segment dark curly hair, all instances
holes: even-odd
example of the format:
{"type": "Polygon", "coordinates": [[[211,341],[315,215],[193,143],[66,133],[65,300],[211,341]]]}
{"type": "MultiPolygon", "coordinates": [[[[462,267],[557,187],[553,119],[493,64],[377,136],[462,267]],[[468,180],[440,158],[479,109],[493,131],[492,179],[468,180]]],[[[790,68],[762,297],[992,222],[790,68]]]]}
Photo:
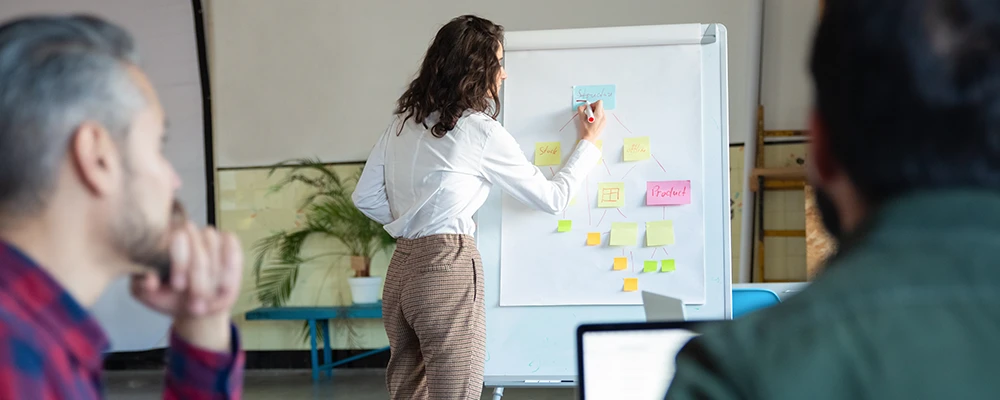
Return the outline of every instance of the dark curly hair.
{"type": "Polygon", "coordinates": [[[440,112],[439,120],[431,129],[433,136],[440,138],[453,129],[461,115],[467,110],[485,112],[491,109],[494,120],[499,114],[499,95],[496,82],[501,66],[496,54],[503,40],[503,27],[483,18],[472,15],[465,15],[453,19],[439,30],[427,51],[417,76],[397,102],[396,114],[405,116],[403,122],[411,118],[422,123],[434,112],[440,112]]]}

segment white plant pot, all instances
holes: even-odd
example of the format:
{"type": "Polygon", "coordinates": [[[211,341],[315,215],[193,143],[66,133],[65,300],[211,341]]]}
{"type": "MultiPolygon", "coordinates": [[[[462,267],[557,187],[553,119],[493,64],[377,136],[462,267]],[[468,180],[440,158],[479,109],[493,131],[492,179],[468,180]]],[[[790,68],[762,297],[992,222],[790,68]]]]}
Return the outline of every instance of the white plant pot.
{"type": "Polygon", "coordinates": [[[355,304],[373,304],[378,302],[381,289],[382,277],[376,276],[371,277],[353,277],[348,279],[354,305],[355,304]]]}

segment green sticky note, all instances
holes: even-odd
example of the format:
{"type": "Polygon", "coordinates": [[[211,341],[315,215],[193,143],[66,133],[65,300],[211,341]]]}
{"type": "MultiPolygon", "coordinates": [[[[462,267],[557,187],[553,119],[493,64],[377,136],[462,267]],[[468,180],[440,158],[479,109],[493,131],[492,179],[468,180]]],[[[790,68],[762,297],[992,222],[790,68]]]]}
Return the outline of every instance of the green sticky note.
{"type": "Polygon", "coordinates": [[[674,230],[672,221],[666,220],[662,221],[652,221],[646,223],[646,235],[647,241],[646,246],[651,247],[670,245],[674,244],[675,242],[674,230]]]}
{"type": "Polygon", "coordinates": [[[572,226],[572,221],[570,220],[559,220],[558,223],[558,227],[557,231],[560,232],[567,232],[571,230],[572,226]]]}
{"type": "Polygon", "coordinates": [[[624,138],[623,157],[624,161],[638,161],[645,160],[650,158],[650,141],[648,136],[643,137],[629,138],[624,138]]]}
{"type": "Polygon", "coordinates": [[[657,261],[653,260],[646,260],[645,262],[644,260],[644,265],[643,272],[656,272],[659,266],[657,261]]]}
{"type": "Polygon", "coordinates": [[[638,232],[637,223],[631,222],[612,222],[610,244],[612,246],[636,246],[638,242],[638,232]]]}
{"type": "Polygon", "coordinates": [[[544,166],[561,165],[561,142],[536,142],[535,158],[534,163],[538,166],[544,166]]]}
{"type": "Polygon", "coordinates": [[[662,260],[661,263],[661,267],[660,271],[663,272],[672,272],[676,270],[675,260],[674,259],[671,259],[667,260],[662,260]]]}

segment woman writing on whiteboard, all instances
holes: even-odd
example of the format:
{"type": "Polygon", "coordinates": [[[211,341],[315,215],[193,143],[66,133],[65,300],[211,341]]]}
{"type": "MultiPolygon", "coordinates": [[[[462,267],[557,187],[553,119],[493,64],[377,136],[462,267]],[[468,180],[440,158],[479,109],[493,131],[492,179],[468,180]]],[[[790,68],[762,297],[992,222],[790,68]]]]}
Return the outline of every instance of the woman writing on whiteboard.
{"type": "Polygon", "coordinates": [[[592,104],[593,122],[587,122],[584,106],[579,107],[579,142],[561,169],[549,180],[526,157],[516,141],[495,119],[499,112],[499,92],[506,75],[503,66],[503,28],[481,17],[463,16],[454,19],[440,29],[426,53],[418,74],[398,101],[394,118],[373,148],[352,198],[362,212],[381,223],[398,242],[387,272],[383,296],[383,318],[392,351],[385,378],[391,399],[480,399],[486,353],[484,291],[482,263],[472,235],[476,228],[472,217],[483,204],[494,184],[519,201],[545,212],[558,213],[565,209],[601,155],[595,143],[606,123],[601,102],[592,104]]]}

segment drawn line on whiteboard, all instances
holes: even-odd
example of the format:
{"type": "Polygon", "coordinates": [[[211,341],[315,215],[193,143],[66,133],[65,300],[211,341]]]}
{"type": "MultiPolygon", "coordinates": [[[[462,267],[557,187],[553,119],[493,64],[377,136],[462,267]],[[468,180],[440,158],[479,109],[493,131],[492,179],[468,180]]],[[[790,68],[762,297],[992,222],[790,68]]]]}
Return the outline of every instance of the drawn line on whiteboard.
{"type": "Polygon", "coordinates": [[[656,253],[659,249],[660,248],[654,248],[654,250],[650,257],[650,258],[654,257],[656,253]]]}
{"type": "Polygon", "coordinates": [[[566,124],[565,123],[561,129],[560,127],[560,132],[562,131],[578,116],[579,112],[575,112],[573,115],[573,117],[569,119],[566,124]]]}
{"type": "Polygon", "coordinates": [[[635,266],[634,255],[632,251],[629,251],[629,255],[631,259],[632,263],[632,271],[634,274],[635,270],[635,266]]]}
{"type": "Polygon", "coordinates": [[[549,166],[550,172],[553,176],[554,178],[555,173],[553,167],[550,166],[550,168],[549,166]]]}
{"type": "Polygon", "coordinates": [[[609,176],[612,175],[610,171],[610,169],[605,160],[602,159],[602,162],[606,168],[607,171],[609,176]]]}
{"type": "Polygon", "coordinates": [[[655,156],[655,155],[650,154],[651,156],[657,163],[660,167],[663,172],[666,172],[665,169],[655,156]]]}
{"type": "Polygon", "coordinates": [[[619,124],[624,128],[631,134],[634,134],[617,116],[616,114],[612,113],[612,114],[619,124]]]}
{"type": "Polygon", "coordinates": [[[616,208],[616,209],[621,215],[627,219],[628,217],[624,214],[622,212],[620,209],[621,208],[616,208]]]}
{"type": "Polygon", "coordinates": [[[623,175],[622,179],[624,179],[632,170],[638,166],[639,165],[635,165],[630,169],[628,171],[625,175],[623,175]]]}
{"type": "Polygon", "coordinates": [[[598,227],[603,220],[607,213],[607,211],[606,209],[602,215],[601,219],[599,220],[598,225],[598,227]]]}
{"type": "Polygon", "coordinates": [[[662,207],[663,220],[664,218],[665,220],[665,214],[666,206],[662,207]]]}
{"type": "MultiPolygon", "coordinates": [[[[588,224],[592,226],[593,224],[592,225],[591,209],[588,203],[587,211],[588,209],[588,224]]],[[[585,181],[586,191],[586,193],[589,193],[589,181],[585,181]]]]}

